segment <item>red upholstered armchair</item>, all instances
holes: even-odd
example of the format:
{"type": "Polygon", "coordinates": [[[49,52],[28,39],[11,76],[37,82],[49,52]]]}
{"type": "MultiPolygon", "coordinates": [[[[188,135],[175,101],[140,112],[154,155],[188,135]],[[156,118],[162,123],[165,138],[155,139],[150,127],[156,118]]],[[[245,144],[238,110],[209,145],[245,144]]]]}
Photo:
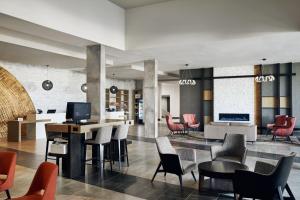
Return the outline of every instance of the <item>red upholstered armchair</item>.
{"type": "Polygon", "coordinates": [[[292,134],[295,127],[296,122],[296,118],[294,117],[289,117],[288,116],[286,125],[280,126],[275,125],[272,130],[273,137],[272,139],[276,141],[276,138],[277,136],[282,137],[287,137],[287,139],[291,140],[290,137],[292,134]]]}
{"type": "Polygon", "coordinates": [[[36,173],[29,189],[26,195],[22,197],[17,198],[13,198],[13,200],[55,200],[56,184],[57,179],[58,169],[57,165],[47,162],[43,162],[39,167],[36,173]]]}
{"type": "Polygon", "coordinates": [[[12,198],[10,196],[9,190],[13,185],[15,172],[16,162],[16,153],[14,152],[0,152],[0,174],[2,175],[6,175],[6,178],[0,178],[0,192],[1,192],[5,191],[8,199],[12,198]]]}
{"type": "Polygon", "coordinates": [[[174,123],[171,115],[170,114],[166,115],[166,122],[168,127],[170,131],[171,136],[173,134],[177,134],[184,133],[185,128],[183,124],[178,123],[174,123]]]}
{"type": "Polygon", "coordinates": [[[198,130],[198,129],[200,125],[200,123],[198,123],[197,119],[195,114],[183,114],[183,117],[185,125],[188,130],[190,129],[194,130],[198,130]]]}
{"type": "Polygon", "coordinates": [[[268,133],[272,131],[274,126],[284,126],[286,125],[288,116],[286,115],[275,115],[275,123],[271,124],[267,124],[267,127],[268,133]]]}

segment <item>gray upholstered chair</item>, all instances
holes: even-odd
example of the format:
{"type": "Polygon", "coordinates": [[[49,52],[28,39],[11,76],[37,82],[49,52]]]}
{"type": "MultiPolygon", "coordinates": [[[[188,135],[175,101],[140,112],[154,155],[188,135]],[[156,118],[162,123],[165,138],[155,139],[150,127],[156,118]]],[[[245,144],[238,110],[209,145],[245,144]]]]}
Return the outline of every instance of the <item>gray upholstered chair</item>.
{"type": "Polygon", "coordinates": [[[157,173],[160,172],[164,172],[166,177],[166,173],[170,173],[175,174],[179,177],[180,184],[181,190],[182,188],[182,175],[192,172],[191,173],[195,181],[196,181],[196,179],[193,170],[195,169],[196,165],[196,151],[193,149],[174,149],[171,144],[168,138],[166,137],[159,137],[157,138],[156,139],[156,143],[158,151],[160,158],[160,162],[152,179],[151,182],[153,182],[157,173]]]}
{"type": "Polygon", "coordinates": [[[254,172],[245,170],[236,170],[234,175],[233,182],[235,196],[236,198],[238,193],[240,199],[246,198],[259,199],[277,199],[284,200],[283,193],[285,189],[291,198],[288,199],[296,200],[287,182],[293,163],[296,153],[291,153],[291,154],[281,157],[276,166],[261,161],[257,161],[255,167],[254,172]]]}
{"type": "MultiPolygon", "coordinates": [[[[107,147],[108,153],[108,157],[110,164],[111,172],[112,170],[112,162],[110,148],[111,150],[110,145],[112,134],[112,126],[106,126],[98,129],[96,136],[94,139],[89,139],[85,140],[84,153],[85,156],[86,154],[86,146],[89,145],[95,145],[99,146],[99,152],[100,150],[99,156],[100,154],[100,159],[98,160],[101,171],[103,170],[105,166],[104,150],[104,146],[105,144],[108,148],[107,147]],[[103,164],[103,169],[102,167],[103,164]]],[[[92,158],[93,161],[94,160],[98,158],[96,158],[92,158]]],[[[89,159],[85,161],[87,161],[92,160],[90,159],[89,159]]]]}
{"type": "Polygon", "coordinates": [[[246,136],[243,134],[225,134],[224,141],[222,146],[211,146],[211,158],[212,160],[221,161],[228,161],[240,163],[244,164],[246,159],[247,150],[246,145],[246,136]]]}
{"type": "MultiPolygon", "coordinates": [[[[127,161],[127,167],[129,167],[128,151],[127,146],[127,138],[129,126],[129,124],[123,124],[118,126],[116,131],[112,138],[112,140],[116,140],[118,145],[118,154],[119,166],[119,170],[121,170],[121,159],[122,157],[126,157],[127,161]],[[122,140],[124,142],[125,150],[123,155],[121,155],[121,144],[122,140]]],[[[115,149],[114,147],[113,149],[115,149]]],[[[115,156],[115,153],[114,154],[115,156]]]]}

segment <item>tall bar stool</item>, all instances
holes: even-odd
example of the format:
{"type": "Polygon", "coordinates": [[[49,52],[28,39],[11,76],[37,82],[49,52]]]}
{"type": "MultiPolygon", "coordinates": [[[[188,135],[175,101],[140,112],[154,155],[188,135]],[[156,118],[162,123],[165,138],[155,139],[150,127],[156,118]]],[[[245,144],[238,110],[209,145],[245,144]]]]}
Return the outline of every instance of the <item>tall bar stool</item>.
{"type": "Polygon", "coordinates": [[[54,139],[57,138],[61,138],[62,136],[61,132],[57,132],[57,130],[49,130],[48,125],[50,125],[53,123],[48,123],[46,124],[45,124],[46,140],[47,138],[46,145],[45,157],[45,161],[46,163],[48,159],[49,143],[50,142],[54,142],[54,139]]]}
{"type": "MultiPolygon", "coordinates": [[[[129,167],[128,153],[127,144],[127,138],[129,126],[128,124],[123,124],[118,126],[116,131],[112,138],[112,140],[116,141],[118,145],[118,154],[119,166],[119,170],[121,170],[121,159],[123,156],[125,161],[125,156],[126,156],[127,162],[127,167],[129,167]],[[121,155],[121,141],[123,141],[125,146],[123,155],[121,155]]],[[[114,151],[114,156],[116,155],[114,151]]]]}
{"type": "MultiPolygon", "coordinates": [[[[48,123],[46,124],[45,125],[45,129],[47,141],[46,142],[45,161],[46,163],[48,160],[48,159],[52,160],[56,160],[56,164],[58,167],[58,173],[59,175],[60,163],[60,159],[67,158],[68,156],[68,152],[63,154],[59,153],[57,153],[49,152],[49,142],[55,142],[55,140],[59,141],[60,142],[68,143],[68,142],[67,138],[63,137],[62,133],[63,129],[53,129],[48,125],[52,125],[54,123],[48,123]]],[[[64,128],[65,128],[63,125],[61,126],[64,128]]]]}
{"type": "MultiPolygon", "coordinates": [[[[84,153],[86,159],[86,151],[87,145],[92,145],[92,146],[96,145],[99,146],[99,157],[100,155],[99,161],[98,159],[100,169],[100,173],[103,174],[103,170],[105,166],[104,147],[106,144],[108,153],[107,157],[110,164],[111,172],[112,170],[112,163],[110,145],[112,133],[112,126],[106,126],[98,129],[96,136],[94,139],[89,139],[85,140],[84,153]]],[[[98,158],[91,158],[93,159],[88,159],[84,161],[96,160],[98,158]]]]}

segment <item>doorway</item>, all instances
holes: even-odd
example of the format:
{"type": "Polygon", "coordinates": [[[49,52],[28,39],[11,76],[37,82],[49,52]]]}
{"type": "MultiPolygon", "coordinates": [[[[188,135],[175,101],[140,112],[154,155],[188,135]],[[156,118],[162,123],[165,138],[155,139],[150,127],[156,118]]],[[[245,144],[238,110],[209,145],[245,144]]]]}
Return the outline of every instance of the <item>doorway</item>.
{"type": "Polygon", "coordinates": [[[168,95],[164,95],[162,96],[161,97],[161,114],[162,116],[160,117],[164,118],[164,116],[168,113],[170,113],[170,96],[168,95]]]}

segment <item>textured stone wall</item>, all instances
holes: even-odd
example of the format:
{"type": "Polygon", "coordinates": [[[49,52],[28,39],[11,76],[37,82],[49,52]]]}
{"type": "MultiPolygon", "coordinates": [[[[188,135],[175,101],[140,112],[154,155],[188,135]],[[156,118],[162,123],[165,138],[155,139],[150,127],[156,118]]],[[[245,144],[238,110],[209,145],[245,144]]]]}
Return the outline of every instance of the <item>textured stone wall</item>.
{"type": "MultiPolygon", "coordinates": [[[[250,122],[254,123],[254,78],[233,78],[231,79],[214,79],[214,121],[218,121],[219,117],[219,113],[250,113],[250,122]]],[[[214,76],[224,76],[247,75],[254,75],[254,66],[241,66],[239,67],[220,67],[214,68],[214,76]]]]}
{"type": "Polygon", "coordinates": [[[30,97],[20,82],[10,73],[6,70],[0,65],[0,89],[1,93],[0,98],[0,137],[6,137],[7,133],[7,122],[15,119],[19,117],[25,117],[29,114],[35,114],[35,109],[33,103],[30,97]]]}

